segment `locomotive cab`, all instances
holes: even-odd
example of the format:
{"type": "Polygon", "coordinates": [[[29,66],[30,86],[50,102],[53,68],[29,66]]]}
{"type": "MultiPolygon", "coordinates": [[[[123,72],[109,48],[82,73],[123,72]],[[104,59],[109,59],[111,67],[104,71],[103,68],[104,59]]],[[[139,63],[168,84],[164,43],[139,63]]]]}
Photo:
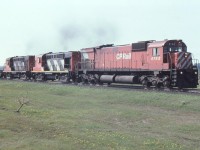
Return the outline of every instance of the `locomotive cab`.
{"type": "Polygon", "coordinates": [[[163,62],[166,63],[166,62],[169,63],[170,68],[173,69],[188,69],[192,68],[192,58],[191,53],[189,53],[187,52],[187,48],[185,44],[180,40],[173,40],[166,42],[166,43],[163,48],[163,62]]]}
{"type": "Polygon", "coordinates": [[[181,88],[196,88],[198,84],[198,70],[196,66],[195,68],[195,64],[192,63],[192,54],[188,52],[187,53],[187,48],[185,44],[180,40],[176,40],[178,41],[169,41],[164,48],[164,52],[170,57],[169,62],[171,73],[172,85],[181,88]]]}
{"type": "Polygon", "coordinates": [[[159,69],[159,76],[162,78],[160,82],[165,81],[166,78],[169,78],[170,83],[171,87],[188,88],[196,88],[198,84],[198,71],[196,66],[195,68],[195,64],[193,64],[192,54],[189,52],[187,52],[187,47],[183,41],[181,40],[166,40],[162,41],[156,41],[151,43],[150,42],[148,46],[149,62],[149,69],[154,70],[154,74],[157,73],[159,69]]]}
{"type": "Polygon", "coordinates": [[[181,88],[196,88],[198,84],[198,73],[197,66],[196,68],[194,63],[193,65],[192,58],[192,54],[188,52],[187,51],[187,47],[184,42],[181,41],[183,40],[171,40],[166,42],[163,48],[163,60],[164,64],[166,61],[169,65],[171,82],[172,86],[178,87],[181,88]]]}

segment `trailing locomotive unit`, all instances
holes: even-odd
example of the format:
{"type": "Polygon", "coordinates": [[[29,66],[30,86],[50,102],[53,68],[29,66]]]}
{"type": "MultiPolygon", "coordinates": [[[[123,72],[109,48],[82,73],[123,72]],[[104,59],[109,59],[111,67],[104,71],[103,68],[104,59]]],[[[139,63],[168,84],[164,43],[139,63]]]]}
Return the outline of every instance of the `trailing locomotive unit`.
{"type": "Polygon", "coordinates": [[[72,79],[74,79],[75,73],[75,65],[80,58],[79,55],[81,54],[78,52],[60,52],[58,53],[48,53],[41,55],[35,57],[35,67],[33,68],[32,75],[35,80],[54,80],[58,79],[66,82],[72,79]]]}
{"type": "Polygon", "coordinates": [[[3,68],[4,67],[0,66],[0,79],[2,76],[3,68]]]}
{"type": "Polygon", "coordinates": [[[3,78],[12,78],[10,79],[19,78],[24,79],[31,78],[31,71],[32,71],[35,64],[34,60],[35,58],[35,56],[14,56],[16,57],[7,58],[6,61],[2,75],[3,78]]]}
{"type": "Polygon", "coordinates": [[[196,88],[198,84],[198,72],[197,67],[193,64],[192,59],[191,53],[187,52],[187,48],[185,44],[182,40],[165,40],[163,41],[145,41],[124,45],[114,46],[110,44],[97,47],[87,48],[81,50],[81,68],[83,81],[87,82],[98,83],[130,83],[128,84],[140,83],[144,85],[145,87],[154,86],[158,87],[163,86],[168,87],[191,88],[196,88]]]}

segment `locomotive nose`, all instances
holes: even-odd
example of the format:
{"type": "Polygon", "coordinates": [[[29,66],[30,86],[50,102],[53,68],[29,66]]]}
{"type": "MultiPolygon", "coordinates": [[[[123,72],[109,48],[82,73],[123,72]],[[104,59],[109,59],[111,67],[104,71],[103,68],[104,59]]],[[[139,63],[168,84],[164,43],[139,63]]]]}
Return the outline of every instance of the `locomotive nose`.
{"type": "Polygon", "coordinates": [[[176,65],[178,69],[188,69],[192,67],[192,58],[191,53],[185,52],[178,52],[177,55],[177,64],[176,65]]]}

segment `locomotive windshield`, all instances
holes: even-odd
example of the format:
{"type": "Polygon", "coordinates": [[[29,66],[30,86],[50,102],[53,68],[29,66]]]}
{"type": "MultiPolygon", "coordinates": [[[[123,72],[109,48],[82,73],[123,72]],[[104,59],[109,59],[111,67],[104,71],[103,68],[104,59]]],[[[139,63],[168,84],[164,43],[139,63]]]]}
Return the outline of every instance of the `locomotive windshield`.
{"type": "Polygon", "coordinates": [[[168,51],[171,52],[181,52],[182,51],[182,47],[169,47],[168,51]]]}
{"type": "Polygon", "coordinates": [[[164,53],[173,52],[187,52],[187,47],[164,47],[164,53]]]}

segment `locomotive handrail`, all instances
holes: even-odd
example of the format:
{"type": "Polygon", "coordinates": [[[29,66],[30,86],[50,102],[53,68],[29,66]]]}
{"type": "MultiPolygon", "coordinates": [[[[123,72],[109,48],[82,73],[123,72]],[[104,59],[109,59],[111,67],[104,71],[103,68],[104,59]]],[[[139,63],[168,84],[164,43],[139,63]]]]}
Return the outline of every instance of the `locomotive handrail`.
{"type": "MultiPolygon", "coordinates": [[[[170,78],[172,74],[172,68],[173,70],[172,65],[172,59],[169,51],[168,53],[167,53],[169,57],[169,61],[167,62],[169,62],[170,70],[170,78]]],[[[167,58],[168,60],[168,57],[167,58]]]]}
{"type": "Polygon", "coordinates": [[[197,66],[195,67],[199,68],[199,60],[197,59],[192,59],[193,66],[197,66]]]}
{"type": "Polygon", "coordinates": [[[192,61],[193,67],[197,67],[199,70],[199,60],[194,58],[193,53],[192,55],[192,61]]]}

